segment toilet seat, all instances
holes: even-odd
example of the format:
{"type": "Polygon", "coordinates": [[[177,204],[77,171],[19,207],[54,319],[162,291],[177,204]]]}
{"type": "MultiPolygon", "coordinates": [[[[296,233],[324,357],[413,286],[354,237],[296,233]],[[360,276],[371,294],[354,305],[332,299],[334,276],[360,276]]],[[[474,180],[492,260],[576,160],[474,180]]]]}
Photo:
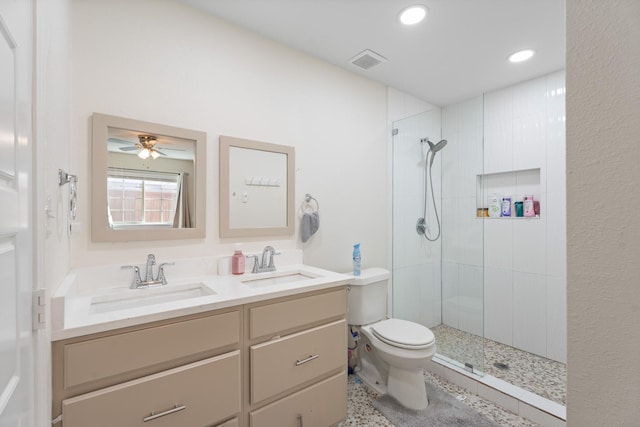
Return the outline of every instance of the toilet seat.
{"type": "Polygon", "coordinates": [[[425,349],[434,345],[435,340],[435,336],[428,328],[416,323],[399,319],[388,319],[371,325],[370,329],[375,337],[381,341],[391,346],[406,349],[425,349]]]}

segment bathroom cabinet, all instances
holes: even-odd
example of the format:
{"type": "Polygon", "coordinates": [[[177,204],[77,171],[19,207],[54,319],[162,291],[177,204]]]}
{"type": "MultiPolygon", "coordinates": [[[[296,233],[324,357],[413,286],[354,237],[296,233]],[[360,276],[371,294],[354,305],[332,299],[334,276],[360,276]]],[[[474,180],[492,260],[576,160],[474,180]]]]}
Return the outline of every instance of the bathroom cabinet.
{"type": "Polygon", "coordinates": [[[62,413],[62,427],[162,426],[203,427],[315,426],[324,427],[336,425],[346,417],[346,288],[341,287],[309,292],[192,315],[176,317],[155,322],[52,342],[53,419],[62,413]]]}
{"type": "Polygon", "coordinates": [[[149,426],[149,420],[156,426],[209,426],[239,416],[241,409],[241,307],[197,316],[183,317],[145,325],[54,342],[52,346],[53,380],[53,416],[63,413],[63,427],[76,427],[149,426]]]}
{"type": "Polygon", "coordinates": [[[341,289],[249,305],[245,311],[245,333],[247,337],[245,358],[247,377],[245,384],[245,404],[249,418],[245,425],[252,427],[289,426],[324,427],[336,425],[346,418],[346,376],[347,360],[346,289],[341,289]]]}

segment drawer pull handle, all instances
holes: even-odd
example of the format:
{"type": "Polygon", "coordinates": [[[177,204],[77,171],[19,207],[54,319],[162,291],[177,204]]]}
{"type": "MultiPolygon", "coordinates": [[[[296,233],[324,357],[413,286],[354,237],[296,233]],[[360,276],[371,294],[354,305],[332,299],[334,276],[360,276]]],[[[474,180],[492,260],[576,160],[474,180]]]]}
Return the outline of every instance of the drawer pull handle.
{"type": "Polygon", "coordinates": [[[297,420],[298,418],[298,427],[303,427],[303,417],[302,415],[298,415],[297,420]]]}
{"type": "Polygon", "coordinates": [[[186,405],[175,405],[174,408],[168,410],[157,414],[151,413],[151,415],[144,418],[142,422],[147,422],[161,417],[175,413],[186,409],[186,405]]]}
{"type": "Polygon", "coordinates": [[[319,357],[319,354],[315,354],[317,355],[311,355],[305,359],[299,360],[296,361],[295,366],[299,366],[306,363],[311,361],[319,357]]]}

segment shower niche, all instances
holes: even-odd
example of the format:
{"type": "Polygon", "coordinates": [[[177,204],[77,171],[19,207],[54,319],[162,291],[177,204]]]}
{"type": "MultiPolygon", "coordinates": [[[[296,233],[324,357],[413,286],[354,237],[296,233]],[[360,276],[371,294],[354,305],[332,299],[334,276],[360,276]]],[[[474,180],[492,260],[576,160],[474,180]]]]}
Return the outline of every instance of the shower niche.
{"type": "Polygon", "coordinates": [[[476,216],[491,219],[503,220],[512,219],[535,219],[540,218],[540,209],[542,193],[541,180],[541,171],[539,167],[534,169],[527,169],[476,175],[476,216]],[[511,197],[511,216],[502,216],[494,218],[488,217],[488,210],[490,201],[495,194],[501,202],[503,198],[511,197]],[[534,217],[516,216],[516,202],[523,202],[525,196],[533,196],[534,201],[538,207],[538,212],[534,217]]]}

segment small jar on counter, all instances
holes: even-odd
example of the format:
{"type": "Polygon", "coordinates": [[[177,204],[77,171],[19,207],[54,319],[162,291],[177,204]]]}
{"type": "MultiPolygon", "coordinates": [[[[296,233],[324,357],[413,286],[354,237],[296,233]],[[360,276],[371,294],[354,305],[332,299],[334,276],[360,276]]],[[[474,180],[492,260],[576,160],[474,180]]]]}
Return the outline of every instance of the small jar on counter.
{"type": "Polygon", "coordinates": [[[239,275],[244,274],[245,270],[245,257],[240,248],[236,248],[232,257],[232,274],[239,275]]]}

